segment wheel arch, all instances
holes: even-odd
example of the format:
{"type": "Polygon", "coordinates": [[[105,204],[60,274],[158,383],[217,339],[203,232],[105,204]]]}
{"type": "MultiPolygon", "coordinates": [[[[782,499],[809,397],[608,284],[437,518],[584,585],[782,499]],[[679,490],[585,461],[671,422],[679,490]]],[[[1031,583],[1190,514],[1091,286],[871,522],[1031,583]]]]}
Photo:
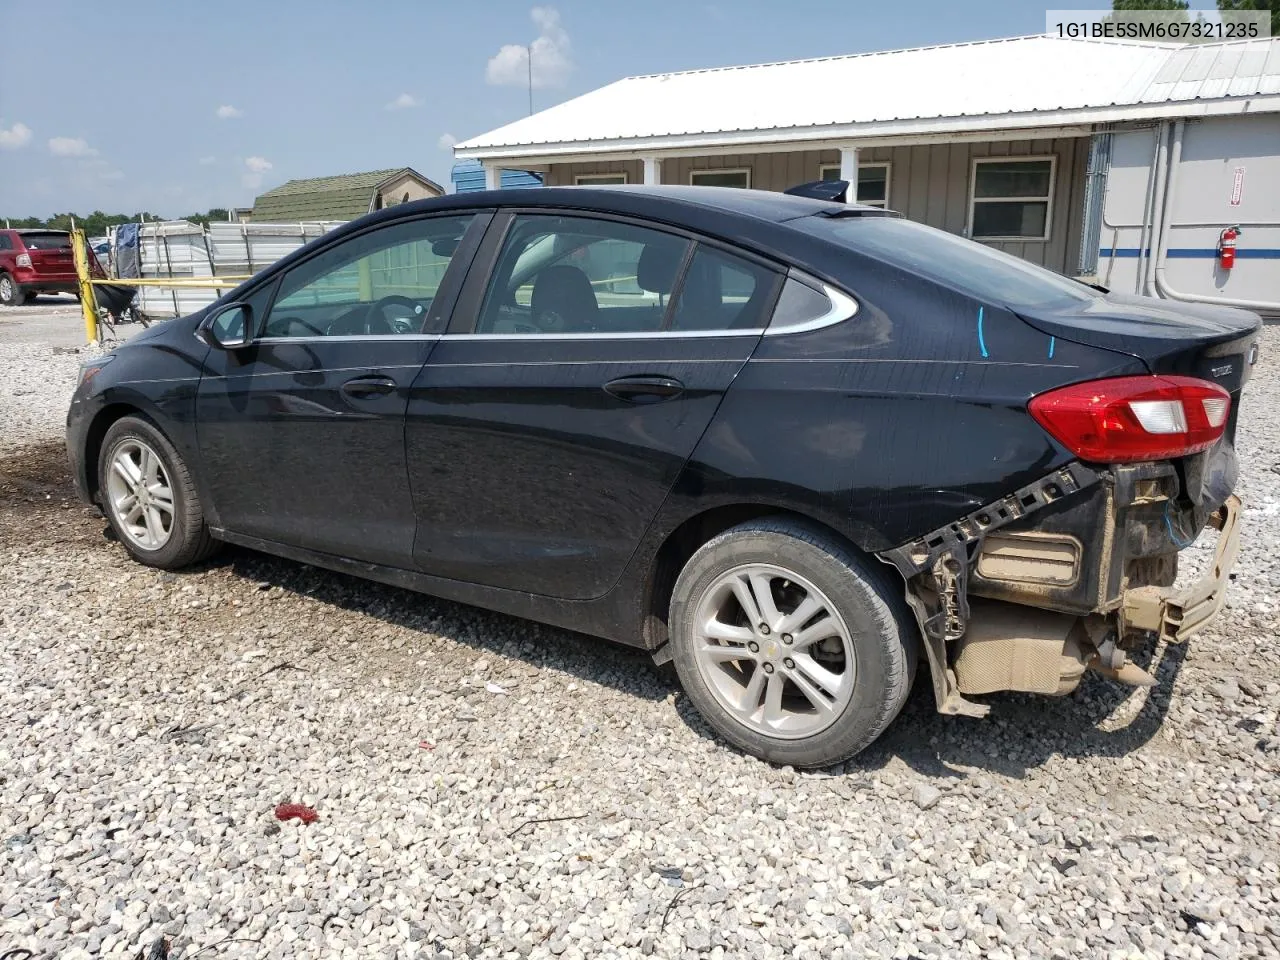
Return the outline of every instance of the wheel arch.
{"type": "Polygon", "coordinates": [[[857,555],[875,563],[881,562],[861,547],[846,534],[810,515],[792,508],[757,501],[716,505],[685,519],[666,536],[656,551],[650,565],[644,594],[642,632],[645,649],[656,652],[667,643],[669,606],[677,578],[687,562],[701,546],[725,531],[744,523],[765,518],[788,520],[835,539],[857,555]]]}
{"type": "Polygon", "coordinates": [[[159,427],[148,413],[132,403],[118,401],[107,404],[97,411],[86,430],[81,468],[84,487],[92,501],[97,502],[99,491],[99,475],[98,466],[103,442],[106,434],[113,424],[127,416],[137,416],[159,427]]]}

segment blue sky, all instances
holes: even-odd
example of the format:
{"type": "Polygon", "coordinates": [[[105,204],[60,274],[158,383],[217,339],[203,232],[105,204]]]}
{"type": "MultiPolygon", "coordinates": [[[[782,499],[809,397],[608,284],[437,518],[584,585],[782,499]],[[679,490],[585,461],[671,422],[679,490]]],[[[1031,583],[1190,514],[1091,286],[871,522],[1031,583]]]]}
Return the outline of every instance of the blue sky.
{"type": "Polygon", "coordinates": [[[152,212],[172,216],[217,206],[249,205],[256,194],[293,178],[408,165],[447,186],[453,156],[446,146],[527,114],[524,53],[507,45],[535,43],[535,110],[552,105],[627,75],[807,57],[1043,32],[1044,8],[1011,0],[892,3],[651,0],[640,4],[569,0],[540,5],[504,0],[371,0],[363,5],[329,0],[236,0],[199,4],[184,1],[14,2],[4,4],[0,84],[0,216],[47,215],[62,211],[152,212]]]}

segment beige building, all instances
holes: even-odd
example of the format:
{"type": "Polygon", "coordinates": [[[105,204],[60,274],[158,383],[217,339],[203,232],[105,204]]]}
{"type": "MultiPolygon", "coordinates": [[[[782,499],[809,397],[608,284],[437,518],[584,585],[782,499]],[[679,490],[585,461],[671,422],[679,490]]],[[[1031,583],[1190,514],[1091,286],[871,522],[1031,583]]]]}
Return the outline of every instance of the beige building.
{"type": "Polygon", "coordinates": [[[1280,93],[1271,76],[1280,49],[1271,40],[1197,45],[1029,37],[770,64],[628,78],[457,145],[455,155],[480,160],[493,187],[503,168],[540,172],[549,186],[625,183],[683,184],[780,190],[822,178],[856,182],[856,202],[889,207],[912,219],[975,239],[1067,274],[1094,274],[1097,265],[1111,133],[1166,122],[1280,109],[1280,93]]]}

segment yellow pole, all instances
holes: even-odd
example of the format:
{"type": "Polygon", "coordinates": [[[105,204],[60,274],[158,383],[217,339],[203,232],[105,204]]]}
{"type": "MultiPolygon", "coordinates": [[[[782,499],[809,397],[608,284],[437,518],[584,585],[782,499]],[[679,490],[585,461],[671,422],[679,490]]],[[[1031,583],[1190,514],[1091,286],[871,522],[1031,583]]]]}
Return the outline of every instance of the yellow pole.
{"type": "Polygon", "coordinates": [[[72,239],[73,253],[78,282],[78,287],[88,344],[98,340],[97,308],[91,280],[85,235],[83,231],[77,228],[72,230],[72,239]]]}

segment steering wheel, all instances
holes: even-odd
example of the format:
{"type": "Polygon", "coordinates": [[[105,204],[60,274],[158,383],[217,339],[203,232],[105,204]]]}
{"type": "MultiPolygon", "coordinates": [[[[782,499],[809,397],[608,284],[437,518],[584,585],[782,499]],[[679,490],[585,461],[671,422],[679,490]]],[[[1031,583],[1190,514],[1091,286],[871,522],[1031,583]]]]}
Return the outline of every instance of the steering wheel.
{"type": "Polygon", "coordinates": [[[425,309],[421,303],[408,297],[394,294],[382,297],[372,305],[366,320],[367,326],[372,327],[375,317],[385,322],[390,329],[386,332],[393,332],[397,322],[388,319],[383,311],[389,306],[402,306],[408,308],[412,317],[416,320],[416,328],[405,332],[420,332],[424,317],[425,309]]]}

